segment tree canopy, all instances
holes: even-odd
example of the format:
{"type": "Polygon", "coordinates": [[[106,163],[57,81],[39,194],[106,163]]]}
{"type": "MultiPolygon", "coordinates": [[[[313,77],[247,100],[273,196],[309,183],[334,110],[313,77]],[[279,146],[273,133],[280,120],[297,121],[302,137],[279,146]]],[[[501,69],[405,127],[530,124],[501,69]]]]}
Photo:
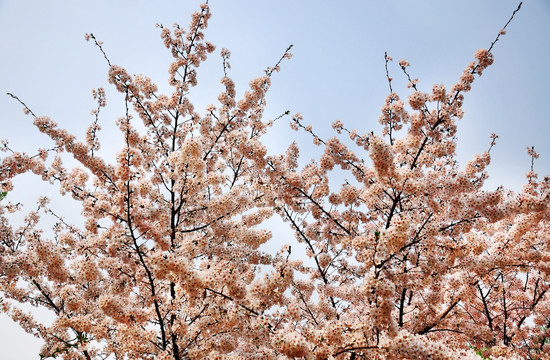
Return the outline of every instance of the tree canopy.
{"type": "Polygon", "coordinates": [[[216,102],[199,114],[188,97],[198,83],[197,69],[216,48],[203,35],[211,15],[207,3],[193,14],[188,28],[159,26],[162,40],[174,59],[169,68],[171,92],[164,93],[145,75],[131,75],[121,66],[113,64],[93,33],[85,37],[99,48],[109,67],[108,80],[123,97],[125,111],[116,123],[124,140],[113,164],[98,156],[101,110],[107,105],[104,89],[93,90],[97,105],[84,140],[79,140],[47,116],[39,116],[17,96],[10,94],[55,145],[32,154],[15,151],[3,142],[5,156],[0,165],[0,189],[3,195],[17,186],[17,175],[32,172],[81,204],[84,227],[69,223],[62,212],[50,207],[48,197],[40,197],[36,209],[26,214],[22,223],[13,224],[9,215],[21,211],[20,203],[0,202],[0,308],[26,331],[43,339],[42,358],[85,359],[480,359],[550,359],[549,234],[550,177],[539,179],[534,169],[535,149],[526,149],[533,162],[520,193],[500,187],[490,191],[483,187],[497,135],[490,136],[486,150],[461,167],[456,161],[457,121],[464,117],[463,102],[473,83],[494,61],[491,51],[522,4],[487,49],[478,50],[453,86],[434,85],[430,93],[422,92],[409,72],[410,65],[405,59],[396,63],[412,91],[404,101],[393,89],[394,80],[390,75],[392,56],[385,56],[389,92],[379,118],[383,132],[361,134],[338,121],[333,124],[335,136],[323,139],[301,115],[284,113],[272,121],[263,118],[270,81],[290,54],[291,47],[261,76],[252,80],[242,98],[237,97],[230,71],[230,50],[221,49],[222,90],[216,102]],[[262,139],[274,122],[291,117],[291,128],[307,133],[320,150],[318,159],[301,166],[298,144],[294,143],[282,154],[270,154],[262,139]],[[281,217],[295,233],[295,243],[282,245],[265,224],[273,215],[281,217]],[[52,324],[44,324],[20,308],[19,302],[47,309],[55,318],[52,324]],[[63,164],[67,154],[81,165],[70,169],[63,164]],[[334,171],[347,173],[347,179],[335,186],[334,171]],[[41,217],[53,219],[55,225],[46,230],[41,227],[41,217]],[[304,260],[293,256],[298,246],[308,255],[304,260]],[[262,245],[271,243],[278,249],[270,253],[262,245]]]}

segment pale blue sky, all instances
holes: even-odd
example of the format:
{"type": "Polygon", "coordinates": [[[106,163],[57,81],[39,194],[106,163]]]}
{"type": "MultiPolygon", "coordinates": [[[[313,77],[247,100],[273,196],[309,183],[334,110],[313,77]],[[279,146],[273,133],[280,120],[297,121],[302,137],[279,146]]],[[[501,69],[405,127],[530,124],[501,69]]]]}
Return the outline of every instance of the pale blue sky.
{"type": "MultiPolygon", "coordinates": [[[[206,35],[218,48],[199,72],[199,86],[192,94],[198,111],[216,101],[222,70],[219,52],[223,46],[231,51],[232,75],[240,92],[245,90],[249,81],[278,59],[289,44],[293,44],[294,59],[283,63],[281,72],[274,76],[268,100],[267,118],[274,117],[285,111],[298,112],[324,137],[331,136],[330,123],[341,118],[348,128],[357,128],[360,133],[378,129],[377,120],[387,92],[383,57],[385,50],[396,60],[407,58],[411,64],[410,73],[420,79],[419,88],[429,92],[434,83],[453,84],[478,48],[487,48],[517,6],[517,1],[498,0],[422,1],[399,0],[377,1],[279,1],[211,0],[212,15],[206,35]]],[[[108,106],[102,117],[105,154],[118,149],[119,135],[109,127],[121,113],[122,104],[106,82],[107,66],[98,49],[84,40],[84,33],[91,32],[101,39],[112,62],[127,67],[130,73],[145,73],[165,89],[170,56],[162,44],[155,23],[187,25],[190,14],[198,8],[199,1],[131,1],[127,0],[61,1],[0,0],[0,138],[10,138],[13,149],[30,151],[49,145],[48,139],[31,126],[32,120],[22,114],[20,105],[3,94],[13,92],[29,105],[35,113],[50,116],[62,126],[82,136],[92,118],[88,113],[94,106],[90,89],[106,86],[108,106]]],[[[465,96],[465,118],[460,122],[458,154],[461,162],[488,148],[490,132],[501,135],[489,170],[491,178],[487,185],[492,188],[501,185],[518,190],[531,163],[524,148],[534,145],[541,156],[534,167],[542,174],[550,174],[550,155],[548,103],[550,76],[550,0],[528,0],[494,50],[495,62],[474,85],[473,90],[465,96]]],[[[1,314],[0,319],[0,359],[37,359],[39,343],[15,328],[1,314]]],[[[291,131],[286,119],[274,128],[268,140],[271,151],[281,152],[294,138],[302,142],[306,161],[311,157],[309,138],[291,131]]],[[[27,200],[38,196],[28,189],[40,189],[38,177],[24,176],[10,197],[27,200]]],[[[406,82],[396,63],[390,68],[396,89],[406,98],[406,82]]]]}

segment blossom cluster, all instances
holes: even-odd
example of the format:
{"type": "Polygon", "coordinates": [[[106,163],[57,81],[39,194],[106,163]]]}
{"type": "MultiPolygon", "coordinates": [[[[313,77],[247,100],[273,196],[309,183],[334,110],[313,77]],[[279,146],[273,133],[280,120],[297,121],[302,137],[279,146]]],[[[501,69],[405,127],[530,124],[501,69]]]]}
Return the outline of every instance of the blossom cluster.
{"type": "Polygon", "coordinates": [[[490,49],[479,50],[453,86],[433,85],[431,92],[420,92],[417,81],[409,76],[410,63],[403,59],[398,65],[412,89],[406,103],[391,88],[392,79],[386,67],[390,90],[379,116],[382,132],[361,135],[338,120],[332,125],[336,136],[323,140],[299,113],[292,117],[291,127],[312,136],[313,143],[323,150],[318,158],[301,167],[298,144],[292,143],[284,154],[271,155],[261,138],[274,122],[263,120],[267,93],[282,60],[291,58],[290,46],[277,63],[251,82],[240,99],[230,75],[229,51],[222,48],[223,90],[201,116],[188,98],[198,80],[197,68],[216,47],[203,39],[210,14],[207,3],[192,18],[189,28],[159,26],[162,40],[174,59],[168,70],[172,93],[162,94],[150,77],[129,74],[122,66],[111,64],[98,39],[88,34],[109,62],[108,80],[124,97],[126,112],[116,121],[124,143],[111,164],[100,157],[100,111],[107,103],[104,89],[92,91],[98,107],[92,111],[93,120],[82,142],[47,117],[37,116],[25,105],[37,128],[56,144],[50,150],[38,149],[35,155],[13,152],[0,162],[0,191],[12,191],[18,175],[31,172],[81,204],[83,226],[73,225],[43,196],[17,227],[8,214],[21,211],[19,203],[0,203],[0,309],[28,332],[44,340],[41,357],[94,360],[113,357],[128,359],[478,359],[480,354],[488,359],[548,358],[550,331],[550,178],[539,179],[533,168],[538,152],[528,147],[532,165],[521,193],[483,187],[497,136],[492,134],[489,151],[476,155],[462,167],[455,159],[457,121],[464,117],[462,107],[465,93],[494,60],[490,49]],[[281,246],[278,232],[265,229],[271,216],[280,216],[294,232],[296,242],[281,246]],[[19,302],[42,307],[53,313],[54,321],[46,325],[21,309],[19,302]],[[74,158],[81,166],[69,170],[63,163],[66,154],[74,158]],[[338,171],[350,176],[338,187],[332,174],[338,171]],[[55,223],[49,230],[42,229],[43,219],[55,223]],[[275,243],[278,251],[265,250],[275,243]]]}

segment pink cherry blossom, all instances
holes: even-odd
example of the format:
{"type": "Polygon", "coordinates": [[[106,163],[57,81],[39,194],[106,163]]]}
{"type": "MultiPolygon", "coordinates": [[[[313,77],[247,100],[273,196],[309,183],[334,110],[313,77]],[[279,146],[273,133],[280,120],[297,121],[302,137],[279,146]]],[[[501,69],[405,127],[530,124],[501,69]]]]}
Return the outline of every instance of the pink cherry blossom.
{"type": "Polygon", "coordinates": [[[334,137],[324,138],[299,113],[291,117],[291,129],[302,131],[322,150],[316,159],[301,166],[298,144],[292,143],[284,154],[271,154],[261,138],[274,123],[263,118],[272,76],[291,55],[288,48],[276,63],[250,82],[241,98],[229,73],[229,50],[221,50],[222,91],[201,116],[187,95],[197,84],[197,69],[216,48],[204,39],[210,13],[207,3],[192,15],[189,28],[159,26],[162,40],[172,56],[168,81],[172,91],[165,94],[145,75],[131,75],[121,66],[112,64],[94,34],[85,35],[101,49],[109,65],[108,80],[123,96],[125,110],[116,123],[123,142],[112,163],[99,156],[102,109],[108,105],[103,88],[91,92],[97,104],[83,142],[47,117],[37,116],[19,100],[37,128],[56,144],[29,154],[10,150],[7,141],[1,144],[8,154],[0,163],[0,191],[11,191],[18,183],[18,175],[32,172],[81,204],[82,225],[71,224],[47,197],[39,197],[36,208],[16,220],[9,215],[21,211],[21,204],[0,200],[0,310],[26,331],[44,340],[42,358],[98,359],[480,359],[548,359],[550,331],[550,250],[549,246],[550,178],[539,179],[533,165],[539,154],[528,146],[531,167],[521,192],[483,188],[498,135],[491,135],[489,148],[461,166],[455,159],[457,123],[464,115],[463,102],[475,79],[493,62],[492,47],[478,51],[453,86],[434,85],[430,92],[422,92],[409,74],[410,63],[403,59],[398,66],[411,88],[407,103],[394,91],[385,55],[390,92],[380,110],[381,135],[346,128],[341,120],[333,122],[334,137]],[[267,220],[279,216],[294,231],[295,241],[285,245],[267,220]],[[21,308],[20,303],[41,307],[53,314],[53,322],[46,325],[21,308]],[[66,167],[74,159],[80,166],[66,167]],[[347,175],[342,181],[333,171],[347,175]],[[268,243],[278,250],[265,250],[268,243]]]}

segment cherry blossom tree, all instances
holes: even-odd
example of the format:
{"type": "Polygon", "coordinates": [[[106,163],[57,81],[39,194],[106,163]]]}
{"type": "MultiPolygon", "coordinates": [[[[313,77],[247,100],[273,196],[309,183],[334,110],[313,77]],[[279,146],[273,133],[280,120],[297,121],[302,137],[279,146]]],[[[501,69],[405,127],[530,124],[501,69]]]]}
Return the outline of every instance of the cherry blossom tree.
{"type": "Polygon", "coordinates": [[[32,155],[13,151],[5,141],[3,148],[7,155],[0,164],[0,191],[12,191],[17,175],[30,172],[51,183],[81,204],[84,226],[76,226],[50,206],[45,196],[18,226],[10,223],[10,214],[22,211],[19,203],[0,202],[0,308],[28,332],[44,340],[41,358],[90,359],[479,359],[550,358],[549,233],[550,178],[539,179],[534,170],[535,149],[527,148],[533,162],[521,193],[483,187],[491,151],[499,136],[492,135],[487,150],[461,167],[455,159],[457,121],[463,117],[462,103],[474,80],[493,62],[492,48],[504,33],[519,7],[487,50],[479,50],[452,88],[437,85],[428,93],[421,91],[405,60],[397,63],[411,89],[407,104],[392,90],[391,56],[385,55],[389,93],[380,116],[383,132],[360,135],[337,121],[332,126],[339,136],[322,140],[298,113],[292,117],[291,127],[310,133],[314,143],[323,149],[320,159],[299,167],[299,147],[293,143],[283,155],[270,155],[261,139],[273,122],[262,119],[271,78],[283,59],[292,57],[288,49],[276,64],[250,83],[250,89],[238,100],[229,72],[229,50],[221,50],[224,90],[202,115],[196,112],[188,96],[197,82],[197,68],[215,48],[203,38],[210,14],[207,3],[193,15],[189,29],[160,27],[163,41],[175,59],[169,69],[172,92],[163,95],[148,77],[128,74],[124,68],[113,64],[93,34],[86,35],[101,50],[109,66],[109,80],[124,97],[125,113],[116,121],[125,142],[113,165],[98,156],[101,109],[107,104],[104,89],[93,90],[97,105],[85,141],[80,141],[46,117],[38,116],[16,96],[39,130],[55,141],[53,147],[32,155]],[[295,232],[297,242],[270,253],[260,247],[273,240],[263,221],[278,214],[295,232]],[[19,302],[41,307],[55,315],[52,324],[43,323],[21,309],[19,302]],[[67,153],[81,165],[69,170],[62,161],[67,153]],[[46,216],[55,220],[52,229],[43,230],[40,219],[46,216]],[[350,176],[341,186],[334,185],[336,171],[350,176]],[[295,259],[295,246],[305,249],[308,259],[295,259]]]}

